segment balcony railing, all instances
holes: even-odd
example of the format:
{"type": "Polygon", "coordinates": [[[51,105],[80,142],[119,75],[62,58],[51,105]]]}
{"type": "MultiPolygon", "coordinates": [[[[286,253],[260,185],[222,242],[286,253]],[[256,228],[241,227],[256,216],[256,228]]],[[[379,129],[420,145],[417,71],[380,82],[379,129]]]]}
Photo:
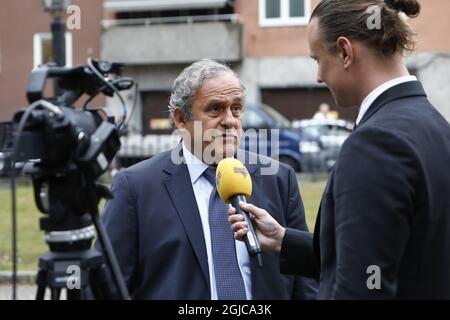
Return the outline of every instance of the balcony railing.
{"type": "Polygon", "coordinates": [[[115,26],[146,26],[164,24],[188,24],[206,22],[229,22],[234,23],[241,22],[241,17],[237,14],[224,14],[222,15],[210,15],[188,16],[166,17],[143,18],[125,19],[102,20],[102,27],[105,29],[115,26]]]}
{"type": "Polygon", "coordinates": [[[225,15],[211,15],[140,19],[110,20],[103,21],[102,46],[102,58],[111,61],[120,61],[132,64],[188,64],[206,57],[222,61],[240,61],[242,57],[242,28],[243,24],[238,15],[233,14],[225,15]]]}

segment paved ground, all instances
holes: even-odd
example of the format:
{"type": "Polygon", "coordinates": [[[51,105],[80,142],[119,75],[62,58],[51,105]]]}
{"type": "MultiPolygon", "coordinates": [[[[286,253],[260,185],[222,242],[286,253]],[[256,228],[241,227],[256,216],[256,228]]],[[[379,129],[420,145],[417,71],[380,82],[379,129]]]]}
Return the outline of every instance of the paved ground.
{"type": "MultiPolygon", "coordinates": [[[[17,300],[34,300],[35,298],[37,288],[36,285],[28,284],[21,284],[17,286],[17,300]]],[[[0,300],[11,300],[12,298],[12,294],[11,285],[7,284],[0,284],[0,300]]],[[[50,293],[48,289],[46,293],[45,299],[48,300],[50,296],[50,293]]],[[[61,297],[62,295],[61,299],[66,299],[65,292],[63,291],[61,297]]]]}
{"type": "MultiPolygon", "coordinates": [[[[17,299],[20,300],[34,300],[35,298],[36,290],[36,286],[34,285],[24,285],[22,284],[17,287],[17,299]]],[[[12,295],[11,286],[9,285],[4,284],[0,285],[0,300],[10,300],[12,299],[12,295]]]]}

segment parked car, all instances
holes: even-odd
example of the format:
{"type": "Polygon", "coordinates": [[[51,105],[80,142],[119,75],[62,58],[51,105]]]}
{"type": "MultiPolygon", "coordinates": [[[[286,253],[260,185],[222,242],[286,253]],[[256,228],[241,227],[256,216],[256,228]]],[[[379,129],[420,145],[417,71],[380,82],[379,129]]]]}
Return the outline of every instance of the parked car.
{"type": "Polygon", "coordinates": [[[243,123],[244,134],[241,144],[241,148],[277,158],[282,162],[293,167],[295,171],[311,172],[316,171],[321,171],[324,166],[324,162],[321,142],[319,138],[301,130],[292,127],[292,123],[286,118],[270,106],[266,105],[257,105],[253,104],[245,107],[243,123]],[[273,135],[278,133],[278,138],[273,135]],[[274,129],[279,129],[276,131],[271,131],[274,129]]]}
{"type": "Polygon", "coordinates": [[[7,175],[8,159],[7,154],[3,153],[5,152],[0,152],[0,176],[5,176],[7,175]]]}
{"type": "MultiPolygon", "coordinates": [[[[0,178],[6,177],[10,177],[12,173],[12,151],[3,150],[1,151],[0,152],[0,178]]],[[[15,176],[23,175],[23,171],[26,163],[21,161],[19,161],[14,163],[15,171],[15,176]]]]}
{"type": "Polygon", "coordinates": [[[342,119],[309,119],[305,120],[297,120],[292,123],[293,127],[300,129],[307,134],[319,138],[323,147],[323,151],[327,169],[330,170],[334,165],[337,159],[340,149],[345,141],[352,131],[354,126],[354,123],[350,121],[342,119]]]}
{"type": "MultiPolygon", "coordinates": [[[[14,127],[12,122],[0,122],[0,177],[7,177],[11,174],[12,170],[11,169],[12,163],[11,159],[12,155],[13,137],[13,133],[14,127]]],[[[19,174],[23,164],[19,163],[16,163],[15,166],[19,174]]]]}

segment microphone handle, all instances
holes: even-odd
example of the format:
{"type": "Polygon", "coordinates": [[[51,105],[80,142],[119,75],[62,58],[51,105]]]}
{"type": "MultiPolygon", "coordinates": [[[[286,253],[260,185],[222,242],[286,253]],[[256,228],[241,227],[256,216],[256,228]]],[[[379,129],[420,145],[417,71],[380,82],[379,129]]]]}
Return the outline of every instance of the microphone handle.
{"type": "Polygon", "coordinates": [[[241,195],[237,195],[230,198],[231,205],[235,208],[237,213],[243,215],[248,226],[248,230],[247,235],[243,238],[246,245],[249,255],[253,256],[257,255],[259,267],[263,266],[262,265],[261,250],[259,242],[251,220],[249,213],[241,209],[239,205],[240,201],[246,202],[245,196],[241,195]]]}

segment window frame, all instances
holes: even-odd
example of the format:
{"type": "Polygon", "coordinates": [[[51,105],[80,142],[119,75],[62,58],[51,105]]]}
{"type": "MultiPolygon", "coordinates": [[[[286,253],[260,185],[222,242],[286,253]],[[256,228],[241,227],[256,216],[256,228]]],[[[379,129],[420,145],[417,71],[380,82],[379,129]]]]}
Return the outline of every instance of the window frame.
{"type": "Polygon", "coordinates": [[[304,11],[305,15],[302,17],[289,17],[289,0],[280,0],[280,18],[266,18],[266,0],[259,0],[259,27],[273,27],[296,26],[305,26],[308,24],[310,15],[310,0],[304,0],[304,11]]]}
{"type": "MultiPolygon", "coordinates": [[[[43,64],[43,55],[42,44],[43,40],[51,40],[52,36],[51,32],[41,32],[33,34],[33,68],[36,68],[43,64]]],[[[73,47],[72,32],[65,32],[65,57],[66,67],[72,67],[73,63],[73,47]]]]}

